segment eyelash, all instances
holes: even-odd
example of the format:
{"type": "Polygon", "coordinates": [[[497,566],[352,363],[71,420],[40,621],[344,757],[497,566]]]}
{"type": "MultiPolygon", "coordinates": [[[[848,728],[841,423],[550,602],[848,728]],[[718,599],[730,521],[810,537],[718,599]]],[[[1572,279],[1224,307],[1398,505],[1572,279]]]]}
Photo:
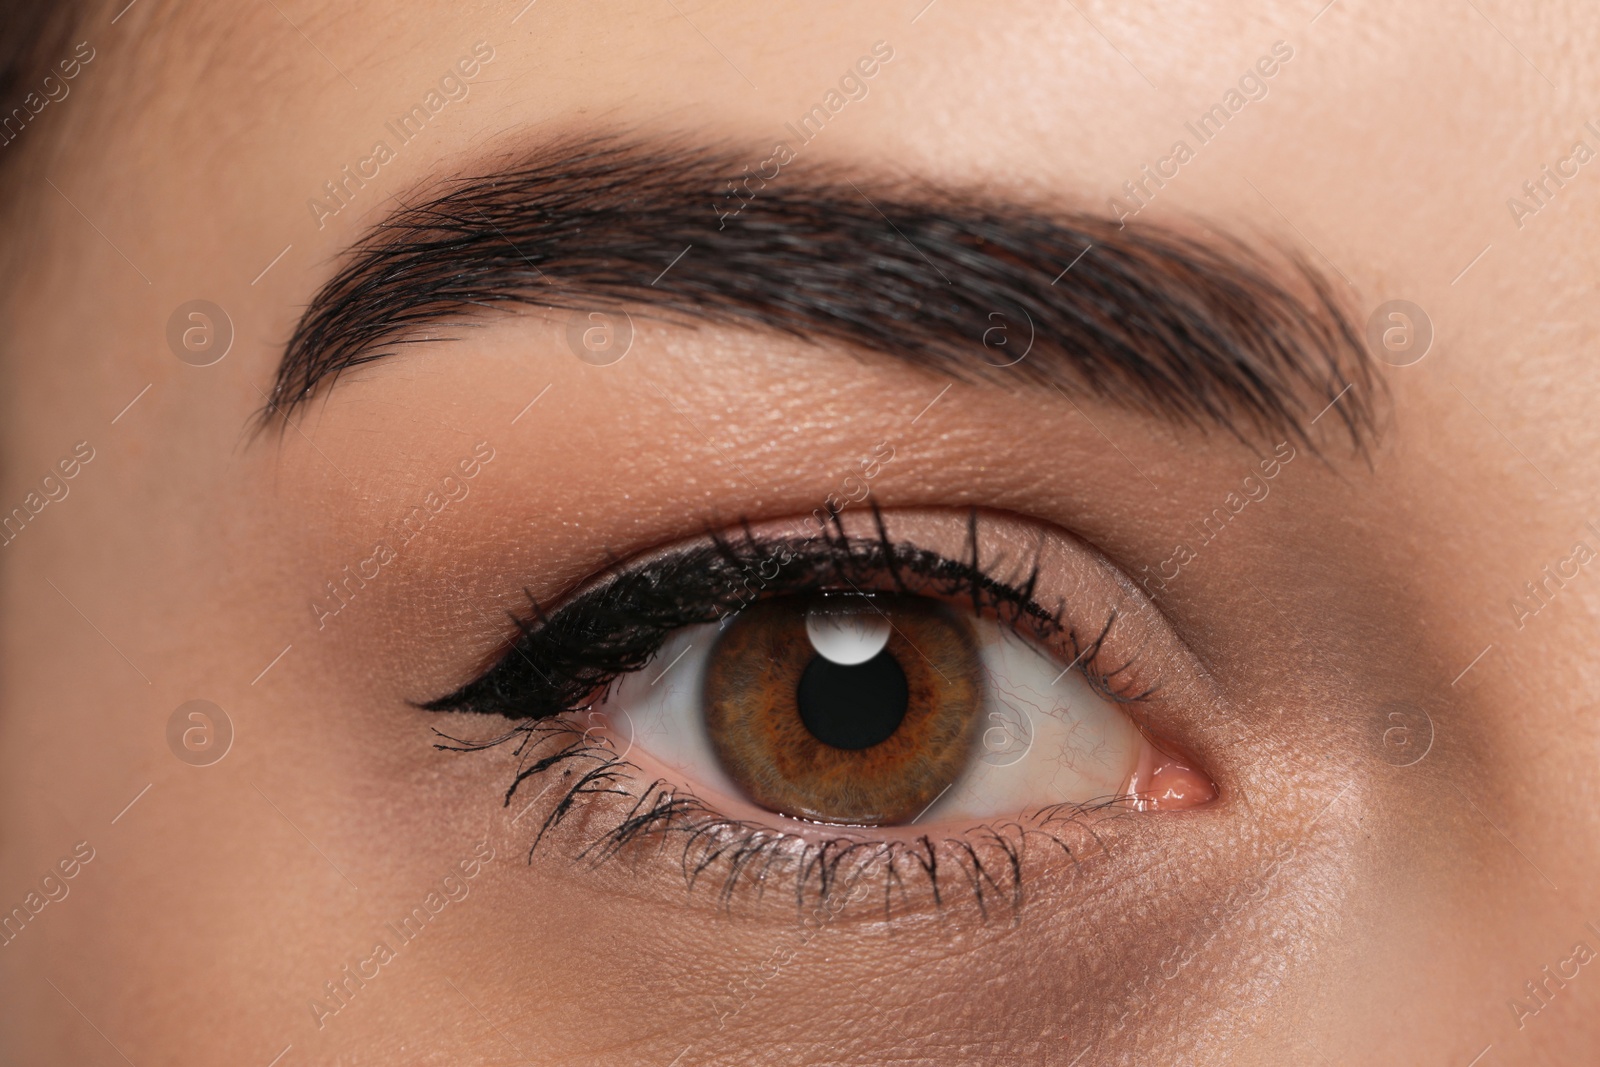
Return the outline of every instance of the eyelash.
{"type": "Polygon", "coordinates": [[[507,808],[526,780],[561,767],[564,787],[529,847],[528,856],[589,797],[609,794],[634,799],[626,814],[576,854],[596,867],[646,839],[683,835],[682,869],[690,890],[721,860],[726,866],[717,898],[727,907],[742,881],[755,878],[761,896],[779,863],[795,874],[796,905],[803,910],[813,885],[818,907],[833,907],[841,884],[854,891],[871,868],[882,867],[886,918],[908,874],[925,878],[936,908],[946,904],[941,875],[956,867],[984,917],[995,893],[1021,906],[1023,846],[1039,835],[1078,861],[1063,832],[1095,811],[1126,809],[1125,798],[1045,807],[1023,823],[980,826],[937,843],[924,834],[911,841],[837,837],[819,842],[720,814],[662,779],[630,791],[633,764],[617,756],[608,738],[595,739],[570,716],[592,710],[619,677],[647,666],[674,630],[723,620],[761,596],[868,588],[882,592],[885,577],[894,592],[962,602],[1041,642],[1062,641],[1073,665],[1099,694],[1122,704],[1145,701],[1155,689],[1131,690],[1131,660],[1108,670],[1099,659],[1117,616],[1115,609],[1087,642],[1065,621],[1065,603],[1052,612],[1035,601],[1037,562],[1020,582],[996,579],[978,555],[978,511],[969,512],[965,560],[955,560],[892,540],[875,506],[876,538],[850,538],[836,514],[831,528],[806,538],[761,538],[743,523],[736,539],[712,532],[704,544],[624,567],[547,613],[530,594],[531,618],[512,618],[520,635],[489,669],[453,693],[419,705],[425,710],[499,715],[518,725],[488,740],[464,740],[436,731],[441,751],[482,751],[510,744],[519,767],[503,798],[507,808]]]}

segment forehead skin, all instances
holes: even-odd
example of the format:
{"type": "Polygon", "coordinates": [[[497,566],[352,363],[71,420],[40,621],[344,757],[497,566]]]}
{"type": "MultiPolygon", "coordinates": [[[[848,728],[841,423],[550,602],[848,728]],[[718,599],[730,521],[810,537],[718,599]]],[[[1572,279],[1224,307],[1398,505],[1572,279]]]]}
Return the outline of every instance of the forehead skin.
{"type": "Polygon", "coordinates": [[[0,955],[0,1043],[28,1062],[114,1063],[301,1062],[660,1064],[683,1063],[916,1062],[1391,1062],[1574,1062],[1600,1042],[1600,978],[1572,979],[1541,1003],[1523,985],[1600,939],[1593,702],[1600,581],[1587,567],[1520,621],[1508,604],[1600,525],[1594,347],[1600,171],[1585,166],[1520,226],[1506,200],[1593,134],[1595,18],[1569,4],[1192,4],[1139,12],[1103,4],[796,5],[511,3],[173,6],[145,0],[113,25],[104,11],[81,32],[97,56],[30,130],[36,155],[13,173],[4,299],[0,506],[19,504],[80,440],[96,457],[0,558],[0,904],[9,910],[81,839],[96,856],[0,955]],[[486,656],[522,586],[558,591],[605,561],[731,517],[805,514],[873,442],[893,435],[904,459],[873,491],[883,506],[983,503],[1068,526],[1134,571],[1157,567],[1256,462],[1252,449],[1130,416],[958,385],[939,424],[906,427],[943,381],[766,339],[643,326],[635,353],[610,377],[565,356],[561,325],[519,320],[346,377],[279,439],[247,432],[298,314],[346,246],[403,198],[560,137],[597,129],[750,146],[753,164],[880,39],[895,55],[805,152],[878,184],[904,175],[1064,208],[1101,209],[1282,40],[1294,54],[1135,220],[1286,242],[1326,270],[1360,317],[1391,298],[1426,308],[1435,341],[1416,366],[1384,369],[1386,430],[1372,461],[1297,462],[1261,521],[1210,553],[1164,607],[1238,715],[1200,728],[1237,802],[1105,883],[1043,887],[1045,904],[1014,927],[961,920],[831,926],[735,1018],[718,1020],[718,996],[794,932],[647,892],[598,894],[577,868],[523,864],[508,844],[465,903],[319,1030],[306,1003],[394,917],[406,913],[498,819],[503,768],[441,758],[413,701],[444,693],[486,656]],[[472,512],[421,545],[333,634],[318,634],[305,602],[481,439],[496,447],[472,512]],[[306,206],[480,40],[494,60],[324,226],[306,206]],[[236,748],[209,769],[175,762],[163,734],[172,709],[200,697],[230,710],[236,748]],[[175,360],[165,338],[172,309],[197,298],[222,305],[237,331],[230,354],[208,369],[175,360]],[[1387,698],[1427,708],[1436,748],[1404,771],[1381,759],[1387,698]]]}

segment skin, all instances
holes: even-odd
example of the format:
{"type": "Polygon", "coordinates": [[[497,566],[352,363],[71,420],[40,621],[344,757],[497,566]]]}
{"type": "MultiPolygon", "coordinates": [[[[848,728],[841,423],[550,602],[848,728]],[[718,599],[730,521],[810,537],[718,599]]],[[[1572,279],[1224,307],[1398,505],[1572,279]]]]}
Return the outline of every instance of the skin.
{"type": "Polygon", "coordinates": [[[1600,583],[1592,563],[1520,627],[1507,602],[1581,540],[1600,548],[1592,338],[1599,224],[1587,167],[1519,229],[1504,201],[1585,132],[1596,23],[1578,6],[1336,5],[1188,5],[1147,14],[1099,5],[815,5],[758,15],[735,5],[538,6],[344,3],[165,10],[148,0],[114,24],[102,12],[80,34],[98,49],[68,98],[42,114],[9,193],[0,502],[8,510],[82,439],[96,456],[0,557],[0,903],[11,909],[81,840],[95,855],[0,955],[0,1044],[19,1062],[123,1063],[314,1063],[1407,1063],[1578,1064],[1600,1043],[1600,964],[1582,967],[1535,1015],[1524,984],[1600,939],[1595,655],[1600,583]],[[808,928],[788,908],[686,892],[671,856],[592,871],[568,859],[578,838],[527,863],[528,824],[500,804],[514,760],[435,751],[433,726],[487,737],[493,724],[415,709],[481,669],[523,594],[556,595],[618,556],[696,535],[710,522],[806,515],[883,439],[897,451],[872,490],[881,507],[997,508],[1072,532],[1130,576],[1160,565],[1275,444],[1171,428],[1103,403],[959,383],[919,418],[946,380],[790,340],[643,324],[627,359],[602,369],[571,357],[561,322],[524,314],[350,373],[280,436],[247,433],[296,316],[347,245],[403,195],[597,125],[766,146],[878,39],[896,56],[808,152],[864,176],[984,184],[993,195],[1097,210],[1280,39],[1296,51],[1253,102],[1131,222],[1218,229],[1298,248],[1333,279],[1359,323],[1383,300],[1406,298],[1426,309],[1436,340],[1419,364],[1380,368],[1383,434],[1366,463],[1323,421],[1293,463],[1174,582],[1147,623],[1166,684],[1162,721],[1221,786],[1215,805],[1108,821],[1092,858],[1035,865],[1021,912],[848,910],[808,928]],[[304,203],[479,39],[496,58],[348,207],[318,229],[304,203]],[[496,456],[425,534],[321,632],[306,602],[482,440],[496,456]],[[319,1028],[307,1003],[483,842],[495,853],[425,932],[319,1028]],[[228,357],[204,369],[175,360],[163,338],[171,309],[198,297],[223,305],[238,331],[228,357]],[[199,697],[224,707],[237,734],[226,759],[200,768],[176,760],[164,734],[175,707],[199,697]],[[1422,708],[1434,735],[1420,762],[1397,768],[1388,704],[1422,708]]]}

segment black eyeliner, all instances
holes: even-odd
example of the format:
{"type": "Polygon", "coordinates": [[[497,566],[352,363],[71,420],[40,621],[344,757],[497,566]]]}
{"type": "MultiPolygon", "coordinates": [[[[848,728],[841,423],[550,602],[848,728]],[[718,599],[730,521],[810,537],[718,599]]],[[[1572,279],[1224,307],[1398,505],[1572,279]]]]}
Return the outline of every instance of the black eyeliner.
{"type": "Polygon", "coordinates": [[[1038,563],[1019,585],[993,578],[979,567],[977,511],[969,518],[967,560],[954,560],[922,548],[893,541],[878,514],[876,538],[852,538],[839,526],[807,538],[760,536],[743,524],[735,537],[713,532],[702,542],[634,564],[624,564],[550,612],[530,596],[530,615],[511,619],[519,634],[487,670],[455,691],[419,705],[426,710],[491,714],[513,719],[544,719],[590,707],[616,678],[645,667],[675,630],[688,626],[719,622],[761,596],[798,594],[877,585],[887,575],[895,592],[948,599],[969,598],[975,613],[988,612],[1044,641],[1065,635],[1075,657],[1088,665],[1111,625],[1084,644],[1063,620],[1065,604],[1050,611],[1034,599],[1038,563]]]}

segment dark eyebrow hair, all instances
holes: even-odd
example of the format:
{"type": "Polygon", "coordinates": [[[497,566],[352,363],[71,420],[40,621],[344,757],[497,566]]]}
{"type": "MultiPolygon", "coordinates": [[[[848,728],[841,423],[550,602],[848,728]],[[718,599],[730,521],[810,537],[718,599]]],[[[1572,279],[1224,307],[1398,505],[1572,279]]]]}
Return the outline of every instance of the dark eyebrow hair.
{"type": "Polygon", "coordinates": [[[1309,440],[1304,415],[1334,410],[1359,452],[1374,433],[1371,362],[1327,280],[1298,254],[1271,246],[1263,253],[1225,235],[1199,239],[1156,225],[1127,225],[1085,212],[1049,213],[959,190],[846,176],[835,167],[802,168],[787,144],[756,154],[662,143],[586,140],[544,147],[535,159],[486,176],[451,180],[436,196],[400,207],[349,248],[342,267],[310,301],[289,342],[260,424],[291,414],[327,378],[395,352],[400,345],[445,339],[420,328],[480,322],[486,309],[526,306],[577,311],[626,308],[673,322],[771,330],[906,360],[964,381],[995,379],[1056,386],[1198,428],[1220,427],[1244,441],[1251,430],[1309,440]],[[1020,363],[1004,364],[1031,333],[1032,348],[1020,363]]]}

